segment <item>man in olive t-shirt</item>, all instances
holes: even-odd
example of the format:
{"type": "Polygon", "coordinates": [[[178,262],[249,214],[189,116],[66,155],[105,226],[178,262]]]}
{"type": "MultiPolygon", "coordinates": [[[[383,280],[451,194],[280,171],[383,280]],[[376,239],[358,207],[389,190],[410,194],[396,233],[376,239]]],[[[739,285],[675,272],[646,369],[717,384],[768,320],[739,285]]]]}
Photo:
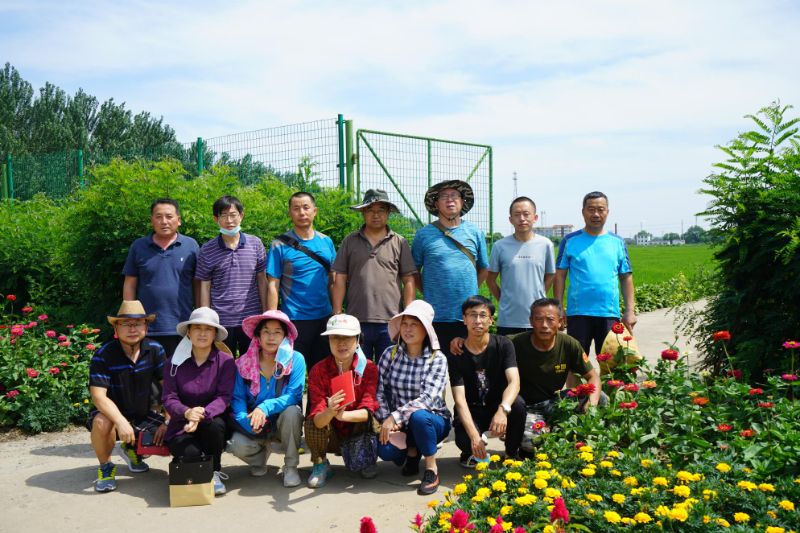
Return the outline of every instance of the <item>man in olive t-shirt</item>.
{"type": "Polygon", "coordinates": [[[533,329],[532,333],[520,333],[512,338],[521,380],[520,393],[527,405],[557,399],[560,390],[564,387],[569,371],[581,376],[589,383],[594,385],[594,390],[589,396],[589,404],[596,406],[600,400],[601,386],[599,375],[590,363],[588,357],[577,340],[559,331],[561,317],[559,301],[549,298],[542,298],[532,303],[530,321],[533,329]]]}

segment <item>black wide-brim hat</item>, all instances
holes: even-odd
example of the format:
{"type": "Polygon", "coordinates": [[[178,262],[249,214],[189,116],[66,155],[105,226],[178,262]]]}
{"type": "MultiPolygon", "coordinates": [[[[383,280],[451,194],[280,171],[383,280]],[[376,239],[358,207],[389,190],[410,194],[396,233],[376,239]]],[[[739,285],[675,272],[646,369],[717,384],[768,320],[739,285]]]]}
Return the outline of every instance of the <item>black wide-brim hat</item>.
{"type": "Polygon", "coordinates": [[[386,191],[381,189],[368,189],[365,194],[362,203],[350,207],[350,210],[361,211],[376,203],[386,204],[390,211],[399,213],[399,210],[397,206],[389,200],[389,197],[386,191]]]}
{"type": "Polygon", "coordinates": [[[463,204],[460,216],[464,215],[470,211],[474,205],[474,194],[472,188],[467,182],[459,180],[448,180],[436,184],[430,187],[425,194],[424,203],[427,211],[433,215],[438,216],[438,211],[435,205],[440,191],[444,189],[453,189],[459,192],[463,200],[463,204]]]}

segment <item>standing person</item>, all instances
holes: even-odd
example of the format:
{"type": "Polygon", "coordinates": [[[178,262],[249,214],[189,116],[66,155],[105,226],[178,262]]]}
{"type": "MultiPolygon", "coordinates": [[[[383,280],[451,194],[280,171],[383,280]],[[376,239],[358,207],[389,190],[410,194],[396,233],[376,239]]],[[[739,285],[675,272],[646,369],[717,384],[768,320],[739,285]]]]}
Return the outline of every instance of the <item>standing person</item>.
{"type": "Polygon", "coordinates": [[[488,261],[484,235],[476,226],[461,219],[474,206],[474,194],[468,183],[456,179],[438,183],[429,188],[425,195],[425,208],[438,219],[419,230],[412,243],[412,255],[417,268],[422,273],[416,275],[417,288],[424,294],[424,298],[434,309],[436,320],[434,327],[438,336],[438,340],[446,354],[450,355],[450,343],[453,338],[467,336],[461,317],[460,303],[470,296],[478,293],[478,288],[486,280],[488,261]]]}
{"type": "MultiPolygon", "coordinates": [[[[357,352],[361,330],[359,322],[353,315],[339,314],[328,319],[327,328],[323,335],[328,337],[331,355],[316,364],[309,373],[308,384],[309,413],[304,426],[306,441],[310,449],[313,468],[307,484],[312,488],[323,487],[334,473],[325,453],[342,453],[342,444],[347,438],[367,432],[374,434],[376,424],[371,416],[378,407],[376,396],[378,373],[377,366],[363,354],[357,352]],[[345,396],[344,391],[332,389],[331,379],[350,370],[354,372],[354,401],[342,406],[345,396]]],[[[374,463],[359,469],[362,478],[370,479],[376,477],[377,471],[374,463]]],[[[346,464],[348,469],[355,470],[351,465],[346,464]]]]}
{"type": "Polygon", "coordinates": [[[512,201],[509,211],[509,222],[514,226],[514,233],[496,242],[492,248],[489,261],[487,284],[492,294],[499,302],[497,334],[508,335],[529,330],[529,312],[532,302],[544,297],[552,285],[555,274],[554,246],[551,240],[534,232],[534,226],[538,218],[534,201],[527,197],[521,196],[512,201]]]}
{"type": "Polygon", "coordinates": [[[236,373],[236,366],[223,341],[227,335],[226,329],[220,325],[217,313],[208,307],[201,307],[192,311],[189,320],[177,324],[176,332],[183,337],[167,365],[168,372],[164,375],[163,400],[165,409],[170,416],[170,422],[165,438],[171,454],[177,459],[198,459],[206,454],[213,457],[213,482],[215,495],[225,494],[226,490],[223,480],[228,478],[221,470],[221,454],[225,447],[226,425],[224,415],[230,405],[236,373]]]}
{"type": "Polygon", "coordinates": [[[495,310],[494,304],[484,296],[476,295],[466,299],[462,305],[462,316],[468,330],[462,355],[449,358],[450,381],[455,402],[456,417],[454,423],[456,445],[461,449],[460,464],[467,468],[473,468],[478,461],[489,461],[483,435],[503,437],[506,457],[513,458],[517,457],[523,435],[526,413],[524,400],[519,396],[520,380],[513,344],[506,336],[490,334],[489,330],[495,310]]]}
{"type": "Polygon", "coordinates": [[[135,240],[130,247],[124,267],[123,300],[138,300],[157,317],[148,329],[148,336],[163,345],[167,358],[172,355],[181,337],[174,332],[178,323],[188,318],[194,306],[193,281],[199,245],[194,239],[178,233],[178,228],[182,225],[178,202],[170,198],[158,198],[152,203],[150,220],[153,230],[152,234],[135,240]]]}
{"type": "Polygon", "coordinates": [[[593,340],[596,354],[600,351],[603,343],[614,322],[620,321],[620,295],[621,291],[625,307],[621,321],[632,332],[637,320],[634,310],[634,286],[631,265],[625,244],[621,237],[604,229],[609,212],[607,196],[599,191],[587,193],[583,199],[582,213],[585,223],[585,228],[566,235],[560,244],[556,264],[557,268],[553,291],[555,300],[563,302],[566,278],[569,274],[570,283],[566,311],[568,334],[578,340],[588,355],[593,340]]]}
{"type": "Polygon", "coordinates": [[[392,231],[387,224],[390,212],[400,212],[383,189],[370,190],[366,192],[362,203],[350,208],[361,212],[365,224],[357,231],[350,234],[342,241],[332,268],[336,274],[332,292],[333,314],[343,313],[343,302],[347,293],[347,312],[359,319],[361,332],[361,346],[367,357],[375,362],[391,343],[388,333],[388,321],[416,298],[414,278],[416,271],[410,248],[405,238],[392,231]]]}
{"type": "Polygon", "coordinates": [[[382,423],[379,439],[378,454],[384,460],[389,460],[402,467],[402,476],[413,476],[418,474],[421,457],[425,457],[425,468],[422,479],[417,491],[421,496],[435,493],[440,483],[436,460],[437,446],[449,433],[451,426],[451,414],[445,403],[444,394],[447,383],[447,359],[441,351],[433,324],[434,311],[430,304],[421,300],[415,300],[403,311],[393,317],[389,324],[390,337],[397,343],[385,352],[379,361],[379,383],[377,397],[379,406],[376,416],[382,423]]]}
{"type": "Polygon", "coordinates": [[[266,252],[260,238],[241,231],[241,223],[244,217],[244,208],[239,199],[232,196],[224,196],[213,202],[213,217],[220,229],[220,235],[202,245],[198,258],[195,277],[200,283],[199,306],[210,307],[219,314],[220,322],[228,332],[226,343],[234,354],[242,354],[247,350],[250,339],[242,332],[241,323],[245,317],[262,312],[267,307],[267,280],[265,274],[266,252]]]}
{"type": "Polygon", "coordinates": [[[289,199],[289,215],[293,224],[292,230],[281,235],[272,242],[267,261],[268,291],[267,309],[274,310],[280,308],[296,326],[298,333],[295,347],[305,358],[307,367],[312,368],[315,363],[328,355],[328,347],[321,335],[332,312],[330,294],[333,284],[331,265],[337,255],[331,238],[314,230],[313,224],[317,213],[315,198],[309,192],[295,192],[289,199]]]}
{"type": "Polygon", "coordinates": [[[146,338],[148,327],[156,318],[153,314],[147,314],[140,301],[123,301],[116,315],[107,317],[114,330],[116,338],[103,345],[92,357],[89,370],[89,388],[94,408],[90,411],[86,427],[91,431],[91,443],[100,464],[95,489],[98,493],[116,490],[116,467],[110,459],[116,440],[120,440],[120,452],[131,473],[147,472],[149,467],[136,452],[136,442],[139,430],[156,428],[154,440],[157,445],[161,444],[167,429],[163,416],[153,409],[158,399],[152,396],[153,388],[161,388],[165,356],[163,347],[153,340],[146,338]]]}
{"type": "Polygon", "coordinates": [[[259,477],[268,474],[267,463],[273,441],[278,441],[284,449],[283,483],[285,487],[294,487],[302,483],[298,472],[300,440],[303,422],[303,415],[301,407],[306,371],[305,361],[302,355],[293,349],[298,333],[294,325],[282,311],[271,310],[258,315],[247,317],[242,326],[246,335],[252,339],[248,349],[235,363],[238,368],[231,407],[231,416],[234,429],[230,442],[230,451],[250,466],[250,474],[259,477]]]}

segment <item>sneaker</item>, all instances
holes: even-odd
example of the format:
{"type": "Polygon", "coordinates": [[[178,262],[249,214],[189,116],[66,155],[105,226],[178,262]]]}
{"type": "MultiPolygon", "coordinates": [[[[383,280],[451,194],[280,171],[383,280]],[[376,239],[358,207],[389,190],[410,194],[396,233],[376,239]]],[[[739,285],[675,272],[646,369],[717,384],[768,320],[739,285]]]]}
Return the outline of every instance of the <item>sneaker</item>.
{"type": "Polygon", "coordinates": [[[327,458],[325,461],[314,465],[310,476],[307,483],[310,488],[319,488],[324,486],[333,474],[333,471],[327,458]]]}
{"type": "Polygon", "coordinates": [[[268,472],[268,465],[260,465],[256,466],[250,466],[250,475],[254,477],[261,477],[265,476],[268,472]]]}
{"type": "Polygon", "coordinates": [[[122,442],[120,442],[119,453],[126,463],[128,468],[131,473],[141,473],[149,471],[149,467],[136,452],[134,447],[122,442]]]}
{"type": "Polygon", "coordinates": [[[407,456],[405,463],[402,468],[401,473],[404,476],[416,476],[419,472],[419,465],[421,457],[418,455],[413,457],[407,456]]]}
{"type": "Polygon", "coordinates": [[[488,454],[482,459],[477,458],[473,455],[468,455],[462,454],[460,457],[459,462],[462,467],[468,469],[474,469],[478,463],[489,463],[490,459],[488,454]]]}
{"type": "Polygon", "coordinates": [[[98,477],[95,486],[95,491],[102,493],[116,490],[117,484],[115,477],[116,471],[116,466],[111,462],[103,464],[97,469],[98,477]]]}
{"type": "Polygon", "coordinates": [[[422,481],[417,491],[418,495],[428,495],[432,494],[436,492],[440,483],[440,480],[437,472],[427,469],[423,475],[422,481]]]}
{"type": "Polygon", "coordinates": [[[377,475],[377,467],[374,463],[373,465],[368,466],[363,469],[359,472],[360,476],[365,479],[374,479],[377,475]]]}
{"type": "Polygon", "coordinates": [[[222,495],[226,493],[226,488],[222,480],[228,480],[230,476],[220,471],[214,471],[213,476],[213,480],[214,492],[215,496],[222,495]]]}
{"type": "Polygon", "coordinates": [[[283,473],[283,485],[288,488],[297,486],[301,484],[301,479],[297,467],[292,467],[284,466],[283,473]]]}

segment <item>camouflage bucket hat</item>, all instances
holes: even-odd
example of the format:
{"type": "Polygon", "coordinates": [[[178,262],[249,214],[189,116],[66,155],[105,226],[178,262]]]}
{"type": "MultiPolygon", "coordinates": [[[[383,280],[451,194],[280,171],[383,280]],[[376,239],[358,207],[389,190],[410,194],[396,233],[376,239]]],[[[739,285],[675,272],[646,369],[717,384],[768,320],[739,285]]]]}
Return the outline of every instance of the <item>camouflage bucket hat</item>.
{"type": "Polygon", "coordinates": [[[430,187],[425,194],[424,203],[427,211],[433,215],[438,216],[438,211],[436,207],[436,202],[440,191],[448,188],[456,190],[460,193],[463,201],[463,206],[460,215],[463,216],[471,210],[474,204],[474,194],[470,185],[464,181],[458,180],[448,180],[436,184],[430,187]]]}

